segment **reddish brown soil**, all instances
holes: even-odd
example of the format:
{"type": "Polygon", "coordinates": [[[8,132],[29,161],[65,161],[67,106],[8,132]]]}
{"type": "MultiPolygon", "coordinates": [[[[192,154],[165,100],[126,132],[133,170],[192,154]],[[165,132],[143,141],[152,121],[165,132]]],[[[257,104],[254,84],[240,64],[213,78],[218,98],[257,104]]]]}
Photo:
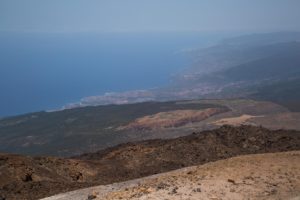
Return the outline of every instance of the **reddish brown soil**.
{"type": "Polygon", "coordinates": [[[199,122],[204,120],[214,115],[224,112],[224,109],[218,108],[206,108],[208,109],[200,110],[177,110],[166,112],[160,112],[156,114],[152,115],[150,115],[139,118],[125,126],[121,127],[119,127],[119,130],[127,129],[143,131],[144,130],[155,130],[165,128],[178,127],[183,126],[190,123],[199,122]]]}
{"type": "Polygon", "coordinates": [[[191,135],[179,138],[166,140],[154,140],[124,144],[95,153],[85,154],[72,159],[66,159],[47,157],[29,157],[14,155],[0,154],[0,197],[8,199],[37,199],[58,193],[94,185],[106,184],[133,179],[159,173],[194,165],[198,165],[239,155],[300,150],[300,132],[284,130],[272,131],[259,127],[246,126],[236,127],[224,126],[216,130],[194,133],[191,135]]]}

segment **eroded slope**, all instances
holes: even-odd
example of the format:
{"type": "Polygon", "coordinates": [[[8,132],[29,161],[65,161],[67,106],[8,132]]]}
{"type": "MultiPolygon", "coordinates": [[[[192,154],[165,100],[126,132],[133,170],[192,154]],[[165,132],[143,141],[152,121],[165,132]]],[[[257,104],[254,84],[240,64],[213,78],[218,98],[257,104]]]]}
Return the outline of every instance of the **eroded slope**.
{"type": "MultiPolygon", "coordinates": [[[[187,168],[164,174],[156,177],[138,181],[138,183],[132,184],[129,187],[124,184],[119,188],[110,190],[103,195],[102,189],[98,190],[95,188],[90,190],[90,194],[94,193],[100,199],[104,199],[108,200],[119,199],[135,200],[140,199],[185,199],[196,200],[200,199],[223,200],[270,199],[268,200],[292,199],[296,197],[300,198],[300,151],[293,152],[241,156],[202,165],[202,166],[187,168]]],[[[49,198],[52,200],[62,200],[65,198],[49,198]]]]}
{"type": "Polygon", "coordinates": [[[281,130],[273,131],[259,127],[246,126],[236,127],[224,126],[216,130],[200,132],[187,136],[174,139],[162,140],[152,140],[121,145],[94,153],[85,154],[71,159],[67,159],[47,157],[30,157],[2,154],[0,156],[0,171],[1,175],[0,188],[0,194],[9,199],[35,199],[88,186],[107,184],[129,180],[178,169],[189,166],[204,164],[208,162],[215,161],[239,155],[300,150],[300,133],[296,131],[281,130]]]}

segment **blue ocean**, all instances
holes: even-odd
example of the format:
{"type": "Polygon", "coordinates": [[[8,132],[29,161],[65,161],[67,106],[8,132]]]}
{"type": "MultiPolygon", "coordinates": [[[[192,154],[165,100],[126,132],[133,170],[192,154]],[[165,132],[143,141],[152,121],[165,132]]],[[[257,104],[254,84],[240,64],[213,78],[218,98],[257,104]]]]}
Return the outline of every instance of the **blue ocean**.
{"type": "Polygon", "coordinates": [[[139,89],[147,89],[167,85],[171,80],[171,76],[189,65],[190,59],[185,50],[207,46],[219,39],[220,35],[192,33],[27,33],[1,32],[0,38],[0,117],[25,113],[59,108],[68,103],[77,102],[83,97],[103,94],[107,92],[118,92],[139,89]]]}

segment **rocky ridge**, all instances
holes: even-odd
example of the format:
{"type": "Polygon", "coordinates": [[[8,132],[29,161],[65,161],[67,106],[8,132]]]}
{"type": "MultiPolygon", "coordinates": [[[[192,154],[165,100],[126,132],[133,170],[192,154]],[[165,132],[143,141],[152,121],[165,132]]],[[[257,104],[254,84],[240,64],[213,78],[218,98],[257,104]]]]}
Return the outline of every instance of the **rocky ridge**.
{"type": "Polygon", "coordinates": [[[0,154],[0,193],[4,199],[37,199],[59,193],[95,185],[102,185],[125,181],[195,165],[199,165],[240,155],[250,154],[280,152],[296,150],[300,150],[300,133],[296,131],[284,130],[272,131],[261,127],[245,126],[238,127],[225,126],[214,130],[194,133],[191,135],[173,139],[163,140],[153,140],[124,144],[94,153],[90,153],[67,159],[51,157],[34,157],[6,154],[0,154]]]}

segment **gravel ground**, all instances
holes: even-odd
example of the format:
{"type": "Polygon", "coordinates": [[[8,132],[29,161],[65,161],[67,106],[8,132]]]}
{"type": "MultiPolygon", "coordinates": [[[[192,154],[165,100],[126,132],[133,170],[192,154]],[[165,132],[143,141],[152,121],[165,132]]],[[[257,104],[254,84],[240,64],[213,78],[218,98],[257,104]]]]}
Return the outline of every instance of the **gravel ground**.
{"type": "Polygon", "coordinates": [[[102,200],[128,199],[133,200],[154,199],[174,200],[185,199],[194,200],[198,199],[227,200],[269,199],[275,200],[286,199],[297,200],[300,196],[300,151],[290,151],[292,152],[263,154],[241,156],[209,163],[203,165],[185,168],[144,178],[116,184],[89,188],[45,198],[44,200],[68,200],[66,199],[81,200],[93,199],[102,200]]]}

